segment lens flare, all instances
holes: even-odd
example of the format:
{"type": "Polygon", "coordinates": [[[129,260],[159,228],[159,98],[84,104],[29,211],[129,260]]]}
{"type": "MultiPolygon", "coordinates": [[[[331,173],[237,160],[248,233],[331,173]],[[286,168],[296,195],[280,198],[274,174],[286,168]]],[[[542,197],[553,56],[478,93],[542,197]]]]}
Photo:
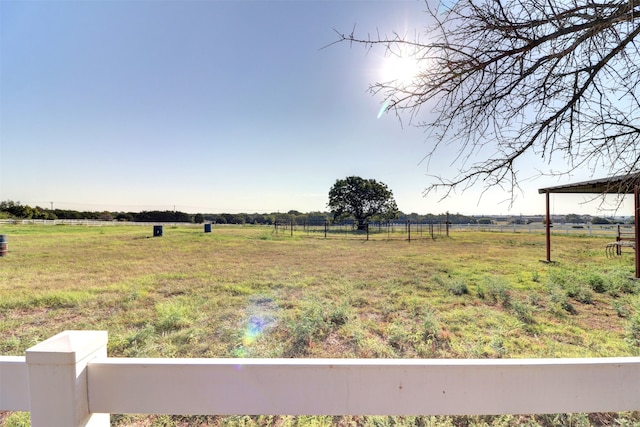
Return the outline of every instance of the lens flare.
{"type": "Polygon", "coordinates": [[[262,333],[266,327],[270,323],[269,320],[258,316],[252,316],[249,320],[249,324],[245,330],[243,338],[243,345],[246,346],[253,344],[256,340],[262,333]]]}
{"type": "Polygon", "coordinates": [[[389,100],[386,100],[381,107],[377,116],[377,119],[380,119],[383,114],[387,112],[390,103],[389,100]]]}
{"type": "Polygon", "coordinates": [[[257,340],[266,333],[268,329],[273,327],[276,322],[274,311],[278,308],[274,303],[272,298],[261,296],[253,298],[249,305],[246,309],[246,313],[248,318],[243,325],[241,331],[241,343],[233,352],[234,356],[239,358],[250,357],[257,355],[252,353],[260,353],[260,346],[254,346],[257,340]]]}

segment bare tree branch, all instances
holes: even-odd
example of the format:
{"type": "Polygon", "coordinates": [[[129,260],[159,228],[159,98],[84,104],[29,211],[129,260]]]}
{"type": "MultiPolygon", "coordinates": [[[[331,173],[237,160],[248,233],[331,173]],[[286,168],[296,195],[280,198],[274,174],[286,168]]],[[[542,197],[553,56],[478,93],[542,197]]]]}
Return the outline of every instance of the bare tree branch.
{"type": "Polygon", "coordinates": [[[566,175],[578,169],[597,170],[613,175],[631,175],[637,173],[640,165],[640,114],[639,110],[640,56],[636,40],[640,32],[640,0],[567,0],[560,2],[549,0],[461,0],[443,15],[427,5],[427,12],[435,25],[422,36],[428,43],[394,34],[390,37],[360,38],[353,32],[347,35],[339,33],[337,43],[361,44],[370,49],[380,46],[391,54],[409,51],[419,59],[423,70],[409,83],[396,81],[374,83],[369,87],[372,93],[384,98],[390,110],[400,117],[408,117],[411,124],[424,127],[434,145],[427,158],[447,147],[455,146],[457,171],[451,176],[440,176],[424,191],[445,190],[445,197],[457,188],[463,189],[479,184],[487,188],[498,186],[512,193],[518,188],[520,163],[529,152],[535,154],[547,164],[559,156],[567,162],[564,170],[548,173],[566,175]],[[421,107],[429,108],[432,119],[421,119],[421,107]]]}

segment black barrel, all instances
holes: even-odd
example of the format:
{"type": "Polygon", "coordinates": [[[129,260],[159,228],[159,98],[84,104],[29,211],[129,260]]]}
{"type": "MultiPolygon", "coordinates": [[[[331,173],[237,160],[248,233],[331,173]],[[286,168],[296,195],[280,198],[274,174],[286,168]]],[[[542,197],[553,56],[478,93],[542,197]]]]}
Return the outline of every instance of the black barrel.
{"type": "Polygon", "coordinates": [[[154,225],[153,230],[153,236],[155,237],[159,237],[163,236],[163,226],[161,225],[154,225]]]}
{"type": "Polygon", "coordinates": [[[211,233],[212,230],[211,223],[205,223],[204,226],[204,232],[207,233],[211,233]]]}

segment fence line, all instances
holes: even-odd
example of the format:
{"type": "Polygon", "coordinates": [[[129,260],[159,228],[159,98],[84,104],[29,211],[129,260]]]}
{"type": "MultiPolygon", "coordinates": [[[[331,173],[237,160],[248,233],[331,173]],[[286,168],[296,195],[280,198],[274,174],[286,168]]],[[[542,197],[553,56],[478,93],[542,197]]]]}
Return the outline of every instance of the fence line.
{"type": "MultiPolygon", "coordinates": [[[[633,224],[627,225],[610,224],[606,225],[594,224],[556,224],[551,227],[552,234],[557,235],[561,234],[568,235],[580,235],[598,237],[610,237],[615,239],[617,235],[618,225],[623,230],[627,229],[632,231],[634,228],[633,224]]],[[[543,234],[546,232],[545,225],[541,223],[532,223],[530,224],[510,224],[506,225],[496,224],[452,224],[450,228],[454,231],[502,232],[513,233],[543,234]]]]}
{"type": "MultiPolygon", "coordinates": [[[[325,238],[334,237],[345,237],[367,239],[404,239],[408,241],[422,239],[435,239],[443,237],[449,237],[450,233],[471,231],[482,232],[546,234],[545,225],[541,223],[521,224],[458,224],[438,222],[425,223],[406,221],[376,222],[370,223],[366,229],[358,231],[356,223],[332,223],[328,221],[298,224],[294,221],[278,221],[273,224],[275,234],[286,236],[300,235],[302,232],[306,235],[319,235],[325,238]]],[[[633,232],[633,225],[620,225],[616,224],[604,225],[582,224],[554,224],[550,231],[555,235],[568,235],[617,238],[618,228],[633,232]]]]}
{"type": "Polygon", "coordinates": [[[278,220],[273,225],[275,235],[291,236],[302,233],[307,236],[320,236],[326,239],[331,237],[354,238],[370,240],[371,239],[404,239],[409,241],[423,239],[434,239],[449,235],[449,226],[445,223],[419,223],[408,221],[371,222],[366,224],[360,229],[356,222],[330,222],[330,220],[298,223],[294,220],[284,221],[278,220]]]}
{"type": "Polygon", "coordinates": [[[106,354],[107,333],[103,331],[66,331],[28,349],[24,357],[0,357],[0,410],[30,411],[32,427],[109,426],[109,413],[123,413],[225,415],[481,415],[632,411],[640,409],[640,357],[570,359],[465,359],[461,360],[431,359],[146,359],[109,358],[106,354]]]}
{"type": "MultiPolygon", "coordinates": [[[[448,224],[441,222],[423,223],[419,222],[393,221],[386,223],[372,223],[369,227],[369,235],[383,238],[385,234],[390,238],[405,235],[408,240],[420,238],[434,238],[446,236],[448,231],[453,232],[473,231],[480,232],[485,232],[545,234],[545,227],[543,223],[520,224],[448,224]]],[[[308,235],[336,235],[343,234],[363,238],[367,237],[367,232],[354,232],[354,225],[349,223],[334,224],[322,222],[300,224],[280,221],[273,224],[276,233],[284,235],[303,232],[308,235]]],[[[48,220],[26,219],[0,219],[0,225],[50,225],[107,226],[125,225],[136,226],[149,226],[153,224],[161,224],[167,226],[173,226],[202,227],[202,224],[188,223],[109,221],[86,219],[68,219],[48,220]]],[[[618,224],[601,225],[589,224],[566,224],[554,223],[551,229],[552,234],[577,235],[600,237],[608,237],[616,239],[618,224]]],[[[633,231],[633,225],[620,225],[622,230],[633,231]]],[[[214,226],[219,227],[224,225],[217,224],[214,226]]]]}

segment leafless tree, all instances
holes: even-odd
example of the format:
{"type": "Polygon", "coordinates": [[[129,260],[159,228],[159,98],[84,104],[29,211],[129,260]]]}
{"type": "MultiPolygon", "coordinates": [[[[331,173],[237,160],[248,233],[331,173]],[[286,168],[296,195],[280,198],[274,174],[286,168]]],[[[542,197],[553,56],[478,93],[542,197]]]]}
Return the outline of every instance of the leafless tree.
{"type": "Polygon", "coordinates": [[[382,47],[390,55],[416,55],[422,68],[411,82],[394,81],[373,83],[370,88],[373,93],[383,97],[388,110],[416,125],[427,127],[428,140],[435,145],[425,158],[444,148],[456,150],[455,172],[450,177],[440,176],[425,190],[425,194],[440,189],[448,195],[453,189],[481,185],[487,188],[497,185],[513,193],[518,188],[520,164],[528,153],[537,155],[545,169],[540,174],[569,175],[577,169],[612,175],[635,176],[640,168],[640,111],[639,107],[640,57],[637,41],[640,30],[640,0],[461,0],[445,10],[430,6],[428,0],[426,14],[435,23],[417,36],[409,37],[396,33],[391,36],[361,37],[354,33],[339,35],[338,42],[359,43],[371,49],[382,47]],[[549,168],[550,161],[561,157],[566,167],[555,171],[549,168]]]}

